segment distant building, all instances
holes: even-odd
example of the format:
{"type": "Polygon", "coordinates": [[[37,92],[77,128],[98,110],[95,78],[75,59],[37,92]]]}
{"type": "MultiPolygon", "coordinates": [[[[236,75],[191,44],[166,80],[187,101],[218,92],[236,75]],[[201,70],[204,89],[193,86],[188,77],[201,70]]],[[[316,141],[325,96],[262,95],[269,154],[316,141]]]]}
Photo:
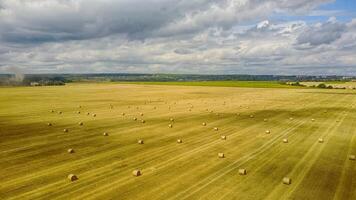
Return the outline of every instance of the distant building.
{"type": "Polygon", "coordinates": [[[31,81],[30,86],[39,86],[41,85],[37,82],[32,82],[31,81]]]}
{"type": "Polygon", "coordinates": [[[342,77],[343,80],[350,80],[354,77],[343,76],[345,77],[342,77]]]}

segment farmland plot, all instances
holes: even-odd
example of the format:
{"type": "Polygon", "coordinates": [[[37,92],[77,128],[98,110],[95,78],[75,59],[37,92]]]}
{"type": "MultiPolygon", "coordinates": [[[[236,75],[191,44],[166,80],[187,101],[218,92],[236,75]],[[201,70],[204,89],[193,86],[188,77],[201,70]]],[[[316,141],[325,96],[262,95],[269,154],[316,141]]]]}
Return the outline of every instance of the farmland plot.
{"type": "Polygon", "coordinates": [[[0,88],[0,199],[324,199],[356,199],[356,162],[352,157],[356,152],[356,127],[353,125],[356,119],[356,92],[349,90],[334,90],[267,88],[251,88],[149,85],[101,84],[70,84],[62,87],[34,87],[0,88]]]}

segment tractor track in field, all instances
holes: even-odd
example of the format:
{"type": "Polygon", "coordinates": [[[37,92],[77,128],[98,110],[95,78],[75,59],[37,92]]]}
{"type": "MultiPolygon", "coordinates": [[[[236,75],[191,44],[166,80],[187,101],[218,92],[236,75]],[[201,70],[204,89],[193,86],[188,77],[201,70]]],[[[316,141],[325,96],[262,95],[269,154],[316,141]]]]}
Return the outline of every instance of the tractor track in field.
{"type": "MultiPolygon", "coordinates": [[[[100,177],[99,173],[103,175],[100,176],[107,176],[107,172],[111,171],[112,166],[116,166],[116,162],[109,165],[106,165],[101,168],[97,168],[90,171],[83,173],[86,174],[91,174],[91,176],[97,179],[100,178],[100,177]],[[92,174],[93,171],[99,171],[95,174],[92,174]],[[102,168],[107,169],[107,171],[102,171],[102,168]]],[[[163,162],[166,165],[171,163],[169,162],[175,161],[186,158],[186,156],[193,156],[192,151],[196,152],[197,153],[198,148],[193,150],[185,153],[183,155],[179,155],[163,162]]],[[[217,139],[210,143],[205,144],[204,148],[200,147],[198,152],[202,151],[207,150],[205,149],[211,146],[212,146],[221,142],[221,141],[217,139]]],[[[264,125],[263,123],[261,124],[258,123],[253,126],[248,127],[243,129],[238,132],[234,133],[238,135],[241,131],[245,132],[249,132],[249,131],[254,129],[256,125],[257,126],[264,125]]],[[[50,188],[54,186],[60,187],[62,185],[62,181],[56,183],[47,185],[47,186],[40,188],[41,190],[46,188],[50,188]]],[[[147,152],[144,154],[150,155],[154,155],[160,152],[166,152],[166,149],[158,149],[157,152],[147,152]]],[[[51,171],[56,170],[56,171],[61,169],[57,167],[53,169],[48,169],[44,172],[42,173],[42,177],[51,171]]],[[[133,162],[137,161],[135,157],[131,157],[130,159],[129,157],[129,163],[125,163],[128,165],[130,164],[130,160],[133,162]]],[[[94,160],[88,160],[87,163],[89,163],[93,161],[98,159],[98,155],[95,155],[94,160]]],[[[75,166],[72,164],[73,166],[68,166],[68,164],[63,164],[62,168],[73,167],[75,166]]],[[[40,175],[35,175],[37,176],[32,176],[28,178],[29,182],[33,177],[37,177],[40,175]]],[[[77,161],[78,165],[83,165],[84,163],[77,161]]],[[[141,154],[137,157],[145,157],[145,156],[141,154]]],[[[123,180],[122,181],[121,179],[117,181],[122,184],[123,180]]],[[[31,191],[31,193],[39,192],[37,190],[35,191],[31,191]]],[[[159,166],[153,166],[153,167],[158,169],[159,166]]],[[[131,180],[131,175],[130,178],[126,178],[127,180],[131,180]]],[[[100,181],[99,181],[94,184],[100,184],[100,181]]],[[[21,182],[25,179],[21,178],[20,180],[21,182]]],[[[103,156],[107,155],[104,151],[103,156]]],[[[150,160],[154,160],[154,158],[150,158],[149,155],[150,160]]],[[[26,195],[31,195],[30,193],[26,193],[26,195]]],[[[169,144],[166,148],[170,148],[169,144]]],[[[158,164],[162,167],[162,163],[158,164]]],[[[121,160],[117,162],[123,162],[121,160]]],[[[156,156],[159,157],[159,155],[156,156]]],[[[91,177],[86,177],[89,178],[91,177]]]]}
{"type": "MultiPolygon", "coordinates": [[[[173,160],[173,161],[177,158],[174,158],[170,160],[165,163],[168,163],[173,160]]],[[[110,166],[104,166],[104,168],[109,168],[110,170],[110,166]]],[[[251,127],[247,130],[251,130],[255,127],[251,127]]],[[[185,154],[184,155],[188,154],[186,155],[188,155],[192,154],[190,152],[185,154]]],[[[108,174],[103,173],[101,173],[105,175],[104,176],[108,174]]],[[[117,181],[121,183],[122,183],[122,179],[121,181],[117,181]]],[[[97,173],[101,172],[98,168],[98,170],[99,172],[97,173]]],[[[100,184],[100,180],[99,183],[97,184],[100,184]]],[[[89,171],[88,174],[90,173],[89,171]]],[[[59,183],[58,186],[60,185],[59,183]]],[[[215,143],[217,143],[216,141],[215,143]]]]}
{"type": "MultiPolygon", "coordinates": [[[[347,116],[348,115],[344,113],[340,113],[341,116],[336,120],[331,118],[332,122],[332,123],[328,124],[326,129],[321,136],[325,141],[321,144],[316,140],[313,145],[309,148],[307,152],[299,161],[293,168],[294,169],[285,176],[289,177],[293,177],[293,183],[288,189],[288,191],[284,191],[282,196],[278,196],[281,198],[288,198],[295,190],[300,184],[311,168],[315,163],[317,159],[327,144],[325,144],[328,140],[330,135],[332,135],[334,131],[336,131],[340,126],[347,116]],[[296,174],[295,173],[301,168],[303,167],[302,173],[296,174]],[[304,166],[305,163],[307,163],[307,166],[304,166]]],[[[272,191],[270,193],[266,198],[267,199],[275,199],[275,196],[277,192],[278,194],[278,190],[282,189],[283,185],[280,185],[272,191]]],[[[315,131],[320,133],[320,129],[324,128],[323,127],[323,126],[319,126],[319,128],[315,131]]]]}
{"type": "MultiPolygon", "coordinates": [[[[201,151],[203,151],[207,149],[205,148],[199,147],[201,148],[197,148],[192,151],[190,151],[183,154],[185,155],[190,156],[194,156],[191,154],[195,153],[195,154],[201,151]]],[[[94,190],[93,193],[93,194],[88,194],[87,196],[79,197],[82,198],[87,198],[85,197],[95,198],[95,197],[95,193],[97,196],[98,192],[97,194],[94,190]]],[[[110,189],[110,186],[106,186],[105,188],[104,186],[101,188],[97,190],[101,191],[105,191],[110,189]]],[[[177,158],[175,157],[171,159],[166,161],[166,163],[171,164],[172,161],[177,161],[177,158]]],[[[118,181],[113,183],[114,184],[122,184],[126,182],[121,180],[119,180],[118,181]]],[[[256,125],[255,125],[248,128],[247,132],[254,129],[256,125]]],[[[303,123],[299,124],[297,124],[292,127],[290,127],[290,129],[295,128],[298,126],[302,125],[303,123]]],[[[178,159],[178,160],[180,159],[187,158],[180,155],[178,159]]],[[[317,103],[314,102],[312,103],[310,103],[310,105],[315,104],[317,103]]],[[[211,144],[207,144],[207,146],[211,146],[211,144]]],[[[216,143],[220,141],[218,141],[213,142],[216,143]]],[[[155,168],[159,169],[159,166],[155,168]]],[[[133,180],[131,179],[127,178],[129,179],[127,180],[133,180]]],[[[159,164],[162,166],[162,163],[159,164]]],[[[281,135],[279,138],[282,137],[281,135]]],[[[184,193],[186,192],[181,192],[184,193]]],[[[263,123],[262,125],[264,125],[263,123]]],[[[163,166],[165,166],[164,164],[163,166]]],[[[250,158],[251,160],[251,157],[250,158]]]]}
{"type": "MultiPolygon", "coordinates": [[[[245,156],[237,160],[236,161],[211,175],[205,178],[192,186],[191,186],[183,191],[180,192],[173,197],[169,198],[170,199],[186,199],[190,197],[192,195],[225,175],[230,172],[234,170],[258,155],[262,153],[270,147],[279,142],[281,138],[298,127],[304,124],[305,122],[310,120],[300,120],[297,124],[290,128],[286,130],[280,135],[272,139],[256,150],[249,154],[249,156],[245,156]],[[198,187],[192,191],[191,190],[196,187],[198,187]],[[237,165],[235,164],[240,163],[237,165]]],[[[315,115],[316,113],[312,114],[315,115]]]]}
{"type": "MultiPolygon", "coordinates": [[[[347,193],[351,193],[351,199],[352,197],[356,198],[356,192],[351,190],[347,191],[346,190],[343,186],[342,188],[343,181],[344,183],[347,176],[346,172],[346,170],[352,168],[352,163],[350,163],[349,156],[350,155],[354,153],[356,153],[356,150],[352,150],[356,148],[351,146],[354,144],[356,144],[356,134],[354,133],[351,138],[350,142],[349,142],[347,154],[343,165],[344,166],[343,169],[340,180],[340,184],[337,185],[336,191],[333,197],[333,199],[344,199],[346,198],[342,196],[346,194],[347,193]]],[[[351,127],[350,126],[351,132],[355,132],[355,128],[351,127]]],[[[353,176],[352,174],[350,175],[349,173],[349,176],[353,176]]]]}
{"type": "MultiPolygon", "coordinates": [[[[149,95],[158,94],[153,100],[153,104],[142,105],[145,97],[138,93],[132,96],[132,90],[124,93],[133,98],[140,109],[126,107],[131,104],[122,98],[119,103],[114,105],[115,109],[103,108],[106,104],[99,100],[103,98],[87,94],[76,96],[75,104],[79,104],[81,98],[90,99],[91,112],[98,114],[96,118],[76,115],[71,109],[77,109],[68,101],[61,105],[66,115],[50,115],[38,103],[26,113],[37,114],[35,110],[40,108],[43,115],[35,118],[24,117],[21,126],[22,130],[28,121],[30,126],[29,134],[25,134],[12,125],[15,121],[9,120],[7,126],[16,134],[4,137],[0,153],[6,163],[2,163],[5,174],[0,176],[4,178],[0,186],[0,197],[11,200],[34,199],[104,199],[116,197],[120,199],[228,199],[234,196],[236,191],[245,191],[248,187],[231,176],[237,169],[246,165],[249,172],[247,176],[240,178],[251,185],[265,177],[262,172],[272,168],[263,168],[267,164],[273,165],[286,154],[284,147],[290,147],[288,152],[299,155],[297,149],[305,151],[298,160],[288,161],[284,160],[281,164],[288,165],[288,170],[279,168],[273,169],[274,176],[280,174],[292,177],[293,183],[284,194],[285,185],[276,185],[277,180],[271,180],[272,185],[268,187],[265,197],[290,197],[299,186],[301,182],[314,165],[332,135],[342,124],[350,125],[350,121],[345,120],[352,110],[343,107],[344,100],[352,99],[350,95],[341,96],[334,93],[322,96],[318,93],[305,95],[296,90],[263,90],[255,91],[248,89],[233,94],[227,89],[210,89],[212,93],[207,92],[198,97],[188,96],[194,89],[184,89],[183,97],[176,93],[165,100],[166,91],[148,91],[149,95]],[[55,122],[54,131],[41,130],[41,124],[37,128],[35,123],[46,123],[45,113],[50,117],[50,122],[55,122]],[[324,144],[305,142],[303,147],[298,148],[297,143],[303,143],[303,135],[306,141],[320,136],[325,139],[324,144]],[[320,115],[325,121],[308,122],[312,117],[316,117],[325,109],[332,109],[330,116],[320,115]],[[143,117],[148,123],[133,122],[132,117],[139,117],[140,111],[144,113],[143,117]],[[70,172],[78,175],[79,181],[70,182],[66,177],[70,172]],[[131,171],[138,168],[142,170],[142,177],[132,177],[131,171]],[[88,127],[76,128],[76,123],[70,124],[71,120],[84,122],[88,127]],[[288,136],[292,140],[288,146],[283,146],[281,139],[288,136]],[[301,130],[313,131],[311,136],[296,134],[301,130]],[[168,129],[169,117],[176,118],[172,129],[168,129]],[[72,130],[69,134],[58,132],[65,126],[72,130]],[[216,157],[216,152],[224,152],[227,158],[221,159],[216,157]],[[104,129],[109,131],[109,137],[104,137],[99,133],[104,129]],[[75,154],[67,154],[65,150],[74,146],[75,154]],[[138,145],[135,139],[144,139],[145,145],[138,145]],[[184,140],[182,144],[176,144],[177,138],[184,140]],[[303,174],[297,173],[306,164],[303,174]],[[220,140],[221,135],[227,136],[227,140],[220,140]],[[225,93],[229,96],[222,98],[218,96],[225,93]],[[126,116],[120,116],[120,112],[126,112],[126,116]],[[219,131],[213,131],[213,127],[219,127],[219,131]],[[202,126],[201,122],[207,122],[207,126],[202,126]],[[265,134],[265,130],[271,130],[270,134],[265,134]],[[120,120],[116,124],[114,118],[120,120]],[[269,122],[263,122],[264,117],[269,122]],[[347,109],[347,113],[340,112],[347,109]],[[177,105],[172,103],[178,101],[177,105]]],[[[340,173],[339,182],[349,181],[348,174],[352,172],[352,165],[346,160],[343,166],[347,172],[340,173]]],[[[115,97],[104,86],[99,88],[105,95],[107,90],[111,96],[105,98],[108,103],[117,98],[121,99],[122,92],[118,92],[115,97]]],[[[339,186],[334,194],[335,199],[340,198],[346,189],[339,186]]],[[[348,147],[348,153],[352,152],[353,137],[348,147]]],[[[63,96],[76,95],[70,92],[63,96]]],[[[252,188],[252,192],[262,188],[252,188]]],[[[91,86],[80,89],[92,89],[91,86]]]]}

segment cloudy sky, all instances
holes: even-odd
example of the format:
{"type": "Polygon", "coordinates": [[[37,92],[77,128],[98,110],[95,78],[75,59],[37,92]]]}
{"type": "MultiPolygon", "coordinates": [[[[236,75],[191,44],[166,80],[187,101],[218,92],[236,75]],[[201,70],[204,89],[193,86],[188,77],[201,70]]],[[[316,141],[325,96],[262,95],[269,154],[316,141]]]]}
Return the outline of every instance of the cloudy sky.
{"type": "Polygon", "coordinates": [[[19,70],[25,73],[119,73],[125,72],[134,73],[188,73],[211,74],[319,74],[356,75],[356,0],[0,0],[0,73],[19,70]]]}

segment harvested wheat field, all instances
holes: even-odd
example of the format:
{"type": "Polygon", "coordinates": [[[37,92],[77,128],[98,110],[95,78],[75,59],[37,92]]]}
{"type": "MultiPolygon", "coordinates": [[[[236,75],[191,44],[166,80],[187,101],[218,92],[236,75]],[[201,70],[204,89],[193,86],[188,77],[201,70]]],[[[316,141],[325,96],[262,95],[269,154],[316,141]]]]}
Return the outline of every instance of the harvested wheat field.
{"type": "Polygon", "coordinates": [[[59,87],[16,87],[0,88],[0,199],[151,199],[240,199],[256,200],[261,199],[356,199],[356,161],[349,156],[356,155],[356,106],[356,90],[333,90],[290,88],[255,88],[129,84],[79,84],[75,83],[59,87]],[[285,138],[289,138],[287,144],[281,141],[285,138]],[[223,159],[216,155],[224,153],[223,159]],[[103,133],[109,133],[107,137],[103,137],[103,133]],[[68,149],[73,149],[73,153],[68,153],[68,149]],[[166,126],[171,123],[172,129],[166,126]],[[145,142],[138,144],[139,139],[145,142]],[[228,139],[221,139],[221,135],[228,139]]]}

